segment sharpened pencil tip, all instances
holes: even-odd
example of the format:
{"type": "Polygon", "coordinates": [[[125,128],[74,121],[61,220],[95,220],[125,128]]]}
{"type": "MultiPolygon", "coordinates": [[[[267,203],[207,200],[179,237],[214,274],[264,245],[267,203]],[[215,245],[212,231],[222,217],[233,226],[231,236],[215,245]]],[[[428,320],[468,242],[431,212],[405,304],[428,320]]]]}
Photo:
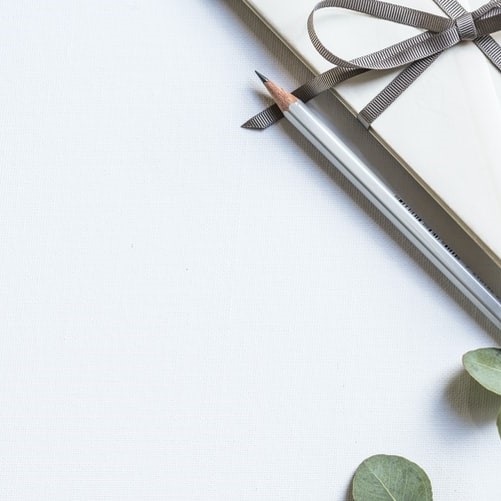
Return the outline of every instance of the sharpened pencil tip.
{"type": "Polygon", "coordinates": [[[255,72],[262,82],[264,83],[270,80],[265,76],[256,70],[255,71],[255,72]]]}

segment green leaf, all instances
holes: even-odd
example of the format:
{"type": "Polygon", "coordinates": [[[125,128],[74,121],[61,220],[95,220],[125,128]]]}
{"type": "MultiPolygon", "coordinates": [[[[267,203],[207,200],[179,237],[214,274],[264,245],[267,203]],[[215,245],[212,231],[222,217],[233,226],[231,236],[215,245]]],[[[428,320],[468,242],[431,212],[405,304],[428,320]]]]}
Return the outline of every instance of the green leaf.
{"type": "Polygon", "coordinates": [[[355,501],[432,501],[432,490],[430,481],[425,472],[416,464],[400,456],[376,455],[367,459],[358,467],[353,480],[353,497],[355,501]]]}
{"type": "Polygon", "coordinates": [[[496,348],[482,348],[466,353],[463,357],[463,364],[468,373],[481,385],[492,392],[501,395],[501,350],[496,348]]]}

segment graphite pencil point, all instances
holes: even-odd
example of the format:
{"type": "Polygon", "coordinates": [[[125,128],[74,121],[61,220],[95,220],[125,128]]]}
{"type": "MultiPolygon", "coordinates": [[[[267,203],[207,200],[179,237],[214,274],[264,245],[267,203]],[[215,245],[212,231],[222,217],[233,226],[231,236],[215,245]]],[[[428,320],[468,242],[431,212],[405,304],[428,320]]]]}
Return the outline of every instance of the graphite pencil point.
{"type": "Polygon", "coordinates": [[[255,72],[259,78],[260,78],[263,83],[267,82],[268,81],[270,80],[265,76],[256,70],[255,71],[255,72]]]}

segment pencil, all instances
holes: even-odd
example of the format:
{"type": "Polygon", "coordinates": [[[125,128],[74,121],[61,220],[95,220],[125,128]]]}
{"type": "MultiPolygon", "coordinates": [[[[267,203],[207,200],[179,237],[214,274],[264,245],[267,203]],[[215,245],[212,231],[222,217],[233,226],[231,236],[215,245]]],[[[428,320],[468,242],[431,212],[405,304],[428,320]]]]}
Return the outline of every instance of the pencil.
{"type": "Polygon", "coordinates": [[[283,113],[285,118],[323,154],[345,177],[395,225],[408,240],[412,243],[499,329],[501,329],[501,302],[460,260],[456,254],[431,230],[415,212],[376,175],[366,163],[362,160],[315,114],[300,100],[280,87],[263,75],[256,71],[269,93],[283,113]]]}

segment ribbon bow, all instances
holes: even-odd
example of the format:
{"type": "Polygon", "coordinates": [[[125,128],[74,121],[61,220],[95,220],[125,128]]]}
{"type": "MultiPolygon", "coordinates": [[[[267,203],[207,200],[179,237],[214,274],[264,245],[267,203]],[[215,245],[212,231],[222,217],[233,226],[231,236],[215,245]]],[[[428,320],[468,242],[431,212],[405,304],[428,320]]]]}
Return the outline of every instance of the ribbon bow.
{"type": "MultiPolygon", "coordinates": [[[[366,128],[412,84],[437,58],[442,52],[465,40],[471,40],[501,72],[501,46],[489,35],[501,29],[501,0],[492,0],[472,12],[468,12],[455,0],[433,0],[449,17],[445,17],[414,9],[377,0],[324,0],[317,4],[309,16],[307,24],[309,37],[315,48],[324,58],[336,66],[321,74],[292,92],[297,97],[305,102],[337,84],[354,76],[370,70],[386,70],[406,66],[391,82],[360,111],[358,118],[366,128]],[[373,53],[347,61],[335,55],[324,46],[318,37],[314,25],[314,16],[317,11],[326,8],[342,8],[370,15],[374,17],[426,30],[415,36],[373,53]]],[[[275,104],[248,120],[242,127],[254,129],[264,129],[284,116],[275,104]]]]}

